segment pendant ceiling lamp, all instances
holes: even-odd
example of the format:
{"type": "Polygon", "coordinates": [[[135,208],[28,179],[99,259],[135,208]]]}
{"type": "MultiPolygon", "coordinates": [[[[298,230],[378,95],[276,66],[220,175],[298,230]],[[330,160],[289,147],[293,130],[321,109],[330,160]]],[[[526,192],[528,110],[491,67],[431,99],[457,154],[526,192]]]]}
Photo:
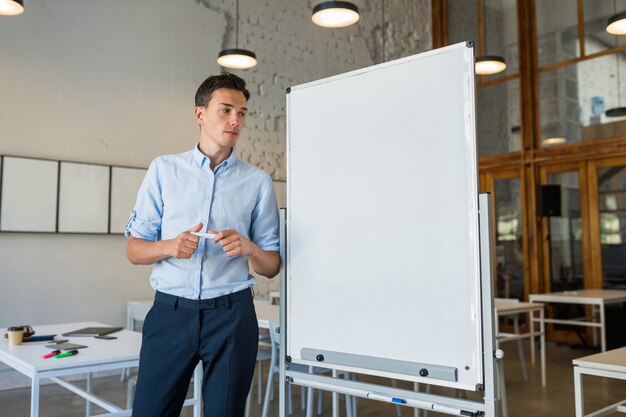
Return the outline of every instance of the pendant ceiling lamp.
{"type": "Polygon", "coordinates": [[[609,34],[616,35],[626,35],[626,12],[617,13],[616,0],[614,0],[614,15],[608,19],[606,30],[609,34]]]}
{"type": "Polygon", "coordinates": [[[615,53],[616,60],[617,84],[618,106],[610,109],[606,110],[605,115],[608,117],[619,117],[626,116],[626,107],[621,106],[621,83],[620,60],[620,53],[615,53]]]}
{"type": "Polygon", "coordinates": [[[24,11],[23,0],[0,0],[0,15],[11,16],[22,14],[24,11]]]}
{"type": "Polygon", "coordinates": [[[239,6],[239,0],[236,0],[236,17],[235,21],[236,27],[236,48],[226,49],[219,52],[217,60],[217,63],[224,68],[239,69],[246,69],[254,67],[257,63],[256,55],[251,51],[244,49],[240,49],[238,46],[239,6]]]}
{"type": "Polygon", "coordinates": [[[545,146],[551,146],[561,144],[563,144],[567,142],[566,138],[562,137],[551,137],[542,140],[542,144],[545,146]]]}
{"type": "MultiPolygon", "coordinates": [[[[482,42],[479,46],[480,54],[475,60],[475,72],[479,75],[492,75],[504,71],[506,68],[506,63],[503,57],[496,55],[483,54],[487,49],[487,31],[484,29],[483,39],[480,40],[484,43],[484,49],[482,46],[482,42]]],[[[478,1],[478,15],[480,26],[485,29],[486,15],[486,0],[478,1]]]]}
{"type": "Polygon", "coordinates": [[[314,24],[322,27],[333,28],[340,28],[349,26],[357,22],[360,18],[357,6],[349,2],[343,1],[327,1],[318,4],[314,7],[311,18],[314,24]]]}
{"type": "Polygon", "coordinates": [[[609,19],[606,27],[606,31],[610,34],[615,35],[626,35],[626,11],[618,14],[614,15],[609,19]]]}

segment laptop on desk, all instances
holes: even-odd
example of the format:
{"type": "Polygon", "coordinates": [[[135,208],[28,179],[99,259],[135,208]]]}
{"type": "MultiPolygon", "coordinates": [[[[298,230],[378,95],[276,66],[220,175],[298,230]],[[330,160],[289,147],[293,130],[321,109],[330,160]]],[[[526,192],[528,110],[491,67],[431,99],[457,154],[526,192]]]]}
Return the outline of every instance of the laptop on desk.
{"type": "Polygon", "coordinates": [[[73,331],[64,333],[61,335],[68,337],[72,337],[83,336],[88,337],[101,336],[105,335],[119,331],[123,329],[123,327],[86,327],[73,331]]]}

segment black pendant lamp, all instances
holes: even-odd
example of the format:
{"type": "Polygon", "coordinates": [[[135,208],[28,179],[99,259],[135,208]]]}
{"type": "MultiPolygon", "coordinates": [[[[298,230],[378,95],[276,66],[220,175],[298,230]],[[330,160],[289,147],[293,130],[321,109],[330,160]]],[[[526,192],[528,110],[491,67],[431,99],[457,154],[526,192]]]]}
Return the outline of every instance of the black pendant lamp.
{"type": "Polygon", "coordinates": [[[357,6],[347,1],[327,1],[318,4],[314,7],[311,18],[314,24],[322,27],[333,28],[340,28],[349,26],[357,22],[360,18],[357,6]]]}
{"type": "Polygon", "coordinates": [[[21,15],[24,11],[23,0],[0,0],[0,15],[11,16],[21,15]]]}
{"type": "MultiPolygon", "coordinates": [[[[475,72],[479,75],[492,75],[504,71],[506,68],[506,63],[503,57],[496,55],[489,55],[485,54],[475,58],[475,72]]],[[[486,0],[478,1],[478,11],[479,15],[482,15],[482,19],[483,28],[485,28],[486,16],[486,0]],[[483,7],[481,9],[481,3],[483,7]]],[[[484,39],[483,39],[485,46],[484,50],[487,51],[487,31],[484,29],[484,39]]]]}
{"type": "Polygon", "coordinates": [[[219,52],[217,60],[217,63],[224,68],[239,69],[246,69],[254,67],[257,63],[256,56],[254,52],[244,49],[239,49],[238,44],[239,6],[239,0],[236,0],[236,48],[225,49],[219,52]]]}
{"type": "Polygon", "coordinates": [[[626,35],[626,12],[621,12],[623,13],[616,14],[609,18],[607,23],[606,30],[609,34],[616,35],[626,35]]]}

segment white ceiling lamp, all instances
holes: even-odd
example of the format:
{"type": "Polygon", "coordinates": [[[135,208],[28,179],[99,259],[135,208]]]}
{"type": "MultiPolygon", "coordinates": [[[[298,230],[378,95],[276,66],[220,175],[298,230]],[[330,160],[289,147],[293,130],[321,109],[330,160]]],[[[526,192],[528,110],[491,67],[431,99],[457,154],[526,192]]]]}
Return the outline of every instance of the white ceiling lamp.
{"type": "Polygon", "coordinates": [[[239,9],[239,1],[236,0],[236,48],[225,49],[219,52],[217,60],[217,63],[224,68],[239,69],[246,69],[254,67],[257,63],[255,52],[244,49],[240,49],[238,46],[238,41],[239,9]]]}
{"type": "Polygon", "coordinates": [[[489,75],[498,73],[504,71],[506,68],[506,64],[504,58],[494,55],[484,55],[475,58],[475,68],[476,74],[483,75],[489,75]]]}
{"type": "Polygon", "coordinates": [[[626,12],[621,12],[623,13],[616,14],[609,18],[607,23],[606,30],[609,34],[616,35],[626,35],[626,12]]]}
{"type": "Polygon", "coordinates": [[[343,1],[327,1],[318,4],[314,7],[311,18],[314,24],[322,27],[333,28],[340,28],[349,26],[355,24],[360,18],[357,6],[349,2],[343,1]]]}
{"type": "Polygon", "coordinates": [[[21,15],[24,11],[23,0],[0,0],[0,15],[11,16],[21,15]]]}
{"type": "MultiPolygon", "coordinates": [[[[483,54],[475,58],[475,72],[479,75],[489,75],[496,74],[505,70],[507,66],[503,56],[483,54]]],[[[486,0],[478,1],[478,13],[481,18],[483,28],[485,28],[484,33],[484,39],[480,39],[484,42],[484,51],[487,51],[487,32],[485,23],[487,19],[486,12],[486,0]]]]}
{"type": "Polygon", "coordinates": [[[545,146],[551,146],[556,145],[563,144],[567,142],[567,139],[563,137],[551,137],[542,140],[542,144],[545,146]]]}

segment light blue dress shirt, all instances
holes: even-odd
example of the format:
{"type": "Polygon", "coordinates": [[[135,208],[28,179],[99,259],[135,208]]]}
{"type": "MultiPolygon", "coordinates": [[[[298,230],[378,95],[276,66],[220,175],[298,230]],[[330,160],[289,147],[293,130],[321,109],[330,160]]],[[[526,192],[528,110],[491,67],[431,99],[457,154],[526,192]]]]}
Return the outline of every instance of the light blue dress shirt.
{"type": "MultiPolygon", "coordinates": [[[[229,157],[212,171],[210,167],[210,159],[202,153],[196,144],[195,149],[180,154],[161,156],[152,162],[141,186],[125,232],[126,238],[130,234],[137,238],[152,241],[173,238],[201,222],[204,226],[201,231],[233,229],[266,251],[279,251],[278,212],[273,185],[270,177],[266,172],[239,159],[234,149],[229,157]]],[[[219,244],[214,244],[211,239],[200,238],[198,247],[190,259],[166,258],[155,263],[150,278],[151,285],[155,290],[190,299],[208,299],[242,290],[253,286],[257,281],[249,272],[248,259],[242,256],[228,257],[219,244]]]]}

